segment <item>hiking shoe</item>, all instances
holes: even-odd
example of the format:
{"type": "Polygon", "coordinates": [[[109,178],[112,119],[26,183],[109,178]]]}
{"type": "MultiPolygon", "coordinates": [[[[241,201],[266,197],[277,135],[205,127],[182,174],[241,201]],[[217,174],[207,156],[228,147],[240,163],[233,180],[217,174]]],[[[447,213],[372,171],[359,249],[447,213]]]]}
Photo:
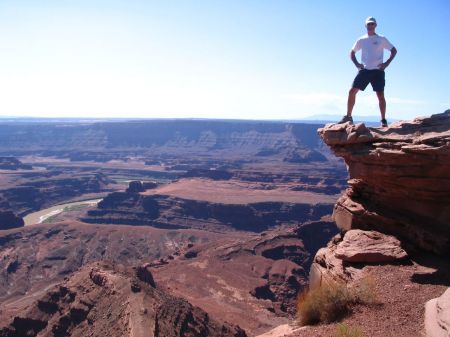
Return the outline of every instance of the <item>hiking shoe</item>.
{"type": "Polygon", "coordinates": [[[387,121],[386,119],[382,119],[381,122],[381,127],[387,127],[388,126],[387,121]]]}
{"type": "Polygon", "coordinates": [[[351,122],[349,123],[353,124],[353,121],[352,116],[345,115],[338,123],[338,124],[342,124],[347,122],[351,122]]]}

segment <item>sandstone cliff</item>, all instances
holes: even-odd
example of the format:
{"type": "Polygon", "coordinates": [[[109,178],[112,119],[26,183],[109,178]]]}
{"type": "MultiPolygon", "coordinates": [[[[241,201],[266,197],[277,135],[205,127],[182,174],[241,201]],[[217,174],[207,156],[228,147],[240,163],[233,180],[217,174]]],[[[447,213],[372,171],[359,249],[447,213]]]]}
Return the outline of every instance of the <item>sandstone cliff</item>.
{"type": "Polygon", "coordinates": [[[441,254],[450,253],[450,109],[444,113],[435,115],[428,118],[417,118],[412,121],[396,123],[385,129],[366,128],[364,124],[330,124],[319,130],[319,134],[336,155],[344,158],[349,172],[349,187],[335,205],[334,218],[338,226],[343,230],[347,230],[356,228],[374,230],[393,235],[422,249],[441,254]]]}

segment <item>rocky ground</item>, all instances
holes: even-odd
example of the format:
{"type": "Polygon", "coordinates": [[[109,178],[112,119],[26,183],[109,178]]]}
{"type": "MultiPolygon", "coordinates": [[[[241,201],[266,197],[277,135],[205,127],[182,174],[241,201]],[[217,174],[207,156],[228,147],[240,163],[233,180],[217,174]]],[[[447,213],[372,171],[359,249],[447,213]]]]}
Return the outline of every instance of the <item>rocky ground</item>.
{"type": "MultiPolygon", "coordinates": [[[[450,267],[446,258],[433,255],[422,254],[413,256],[409,260],[399,264],[371,265],[362,268],[363,275],[374,280],[375,286],[374,294],[377,300],[375,304],[368,306],[355,306],[351,314],[340,322],[352,327],[360,328],[362,336],[381,337],[425,337],[424,325],[425,303],[431,299],[441,296],[450,285],[450,267]]],[[[311,326],[300,329],[294,333],[284,336],[295,337],[307,337],[311,336],[324,337],[334,337],[337,331],[337,323],[327,325],[311,326]]]]}

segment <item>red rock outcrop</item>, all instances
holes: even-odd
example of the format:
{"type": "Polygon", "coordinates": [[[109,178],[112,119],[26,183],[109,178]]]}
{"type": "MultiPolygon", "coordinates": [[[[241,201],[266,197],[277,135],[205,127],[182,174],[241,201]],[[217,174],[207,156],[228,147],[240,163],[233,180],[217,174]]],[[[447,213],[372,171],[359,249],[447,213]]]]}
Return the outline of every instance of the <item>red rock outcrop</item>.
{"type": "Polygon", "coordinates": [[[358,229],[373,230],[392,235],[419,248],[441,254],[450,253],[450,109],[446,112],[428,117],[417,118],[412,121],[396,122],[386,129],[367,128],[362,124],[329,124],[318,130],[320,136],[336,155],[344,159],[348,168],[350,178],[349,182],[350,186],[336,204],[334,210],[334,220],[342,230],[358,229]]]}
{"type": "Polygon", "coordinates": [[[385,263],[403,260],[409,255],[402,249],[399,241],[395,237],[386,235],[373,231],[351,230],[343,234],[338,234],[328,243],[327,247],[321,248],[317,253],[311,266],[309,277],[309,286],[312,287],[318,286],[324,283],[339,282],[348,283],[359,279],[361,275],[359,264],[374,264],[385,263]]]}
{"type": "Polygon", "coordinates": [[[343,261],[352,262],[378,263],[389,262],[403,259],[407,257],[407,253],[401,248],[399,240],[392,236],[385,235],[381,233],[374,231],[351,230],[346,232],[342,242],[339,243],[335,252],[335,256],[343,261]]]}

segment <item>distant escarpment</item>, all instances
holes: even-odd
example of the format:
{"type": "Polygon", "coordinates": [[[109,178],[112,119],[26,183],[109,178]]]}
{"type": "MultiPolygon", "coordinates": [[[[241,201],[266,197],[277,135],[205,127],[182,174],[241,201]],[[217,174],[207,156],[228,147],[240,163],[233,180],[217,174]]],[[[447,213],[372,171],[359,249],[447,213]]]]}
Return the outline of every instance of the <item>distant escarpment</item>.
{"type": "Polygon", "coordinates": [[[450,109],[445,112],[426,118],[417,118],[412,121],[398,122],[385,129],[366,128],[364,124],[330,124],[319,130],[319,134],[336,155],[345,159],[350,176],[349,187],[336,204],[334,210],[334,218],[338,226],[344,230],[357,229],[373,230],[393,235],[405,242],[420,248],[440,254],[448,254],[450,250],[450,109]]]}
{"type": "Polygon", "coordinates": [[[97,209],[89,210],[86,217],[82,218],[83,222],[94,223],[141,225],[149,225],[161,228],[189,228],[221,230],[242,230],[256,232],[261,232],[271,227],[282,224],[296,224],[309,220],[318,220],[323,216],[331,213],[333,204],[312,204],[277,202],[263,202],[243,204],[228,204],[211,202],[199,200],[191,200],[165,195],[144,195],[134,192],[113,192],[103,199],[98,205],[97,209]]]}
{"type": "Polygon", "coordinates": [[[211,319],[206,312],[182,299],[172,296],[155,286],[150,272],[144,265],[133,270],[129,267],[119,267],[105,263],[97,263],[87,266],[71,275],[68,279],[53,287],[32,302],[26,310],[15,316],[9,324],[0,329],[0,336],[10,337],[29,336],[142,336],[168,337],[183,336],[189,337],[204,336],[229,337],[245,337],[246,333],[238,327],[211,319]]]}
{"type": "Polygon", "coordinates": [[[0,169],[9,170],[16,170],[20,169],[25,170],[31,170],[33,166],[26,164],[22,163],[21,161],[16,158],[12,157],[1,157],[0,155],[0,169]]]}
{"type": "Polygon", "coordinates": [[[321,151],[320,140],[315,131],[319,125],[275,122],[198,120],[147,120],[141,121],[62,123],[48,123],[44,122],[9,124],[0,124],[0,154],[11,155],[32,155],[65,157],[73,161],[83,161],[92,160],[103,162],[129,156],[142,156],[148,162],[155,162],[155,158],[162,158],[167,155],[188,156],[193,153],[226,154],[231,158],[234,153],[257,155],[273,155],[288,162],[301,163],[327,160],[321,151]]]}

